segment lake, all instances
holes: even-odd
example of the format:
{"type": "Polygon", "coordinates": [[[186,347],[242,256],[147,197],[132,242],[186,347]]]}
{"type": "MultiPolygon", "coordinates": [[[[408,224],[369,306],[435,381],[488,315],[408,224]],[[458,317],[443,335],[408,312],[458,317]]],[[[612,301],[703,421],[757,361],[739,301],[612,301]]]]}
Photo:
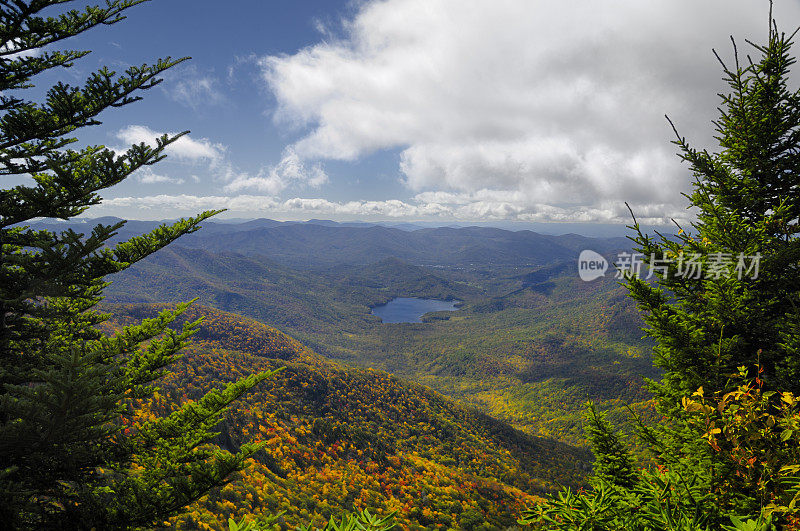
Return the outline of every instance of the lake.
{"type": "Polygon", "coordinates": [[[443,311],[457,311],[456,305],[461,301],[446,301],[442,300],[399,297],[394,299],[383,305],[377,306],[372,309],[372,314],[380,317],[383,323],[420,323],[423,315],[430,312],[443,311]]]}

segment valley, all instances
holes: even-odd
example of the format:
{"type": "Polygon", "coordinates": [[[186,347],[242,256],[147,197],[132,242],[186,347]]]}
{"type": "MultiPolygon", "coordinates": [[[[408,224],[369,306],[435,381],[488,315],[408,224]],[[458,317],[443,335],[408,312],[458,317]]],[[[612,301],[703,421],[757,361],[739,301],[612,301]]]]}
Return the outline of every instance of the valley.
{"type": "MultiPolygon", "coordinates": [[[[103,330],[111,335],[175,303],[197,299],[175,326],[203,316],[199,331],[151,400],[132,402],[129,422],[136,423],[170,414],[205,391],[265,369],[283,369],[233,405],[218,428],[217,445],[235,452],[245,440],[266,444],[223,489],[205,497],[169,524],[179,528],[220,529],[230,517],[279,515],[285,526],[322,521],[347,511],[369,508],[383,514],[394,512],[401,528],[503,529],[514,525],[524,508],[564,486],[584,487],[593,464],[583,429],[583,409],[589,399],[615,423],[624,425],[633,409],[646,423],[654,420],[650,398],[643,386],[646,378],[656,376],[635,306],[611,273],[591,282],[581,282],[576,271],[576,256],[587,247],[610,259],[627,246],[626,239],[549,236],[481,227],[404,229],[379,226],[255,221],[238,224],[211,224],[113,276],[101,308],[112,316],[103,330]],[[380,317],[380,309],[399,305],[402,311],[380,317]]],[[[155,223],[133,222],[134,230],[149,230],[155,223]]],[[[132,236],[126,225],[116,239],[132,236]]]]}
{"type": "Polygon", "coordinates": [[[579,280],[574,271],[574,259],[583,247],[609,253],[625,243],[625,239],[594,239],[571,235],[561,237],[511,233],[497,229],[446,229],[447,238],[421,233],[420,240],[438,242],[416,250],[417,264],[405,255],[415,234],[440,229],[424,229],[411,232],[387,228],[302,224],[252,229],[245,223],[245,237],[232,232],[235,225],[192,234],[115,277],[106,294],[110,303],[178,302],[198,297],[200,304],[251,317],[291,335],[329,359],[353,366],[382,370],[426,386],[505,421],[525,432],[580,446],[585,445],[580,416],[585,400],[592,399],[616,421],[627,417],[626,403],[643,404],[648,395],[642,390],[643,377],[656,377],[648,354],[649,344],[641,339],[641,323],[630,300],[611,276],[587,284],[579,280]],[[382,323],[370,310],[399,296],[462,301],[458,312],[428,312],[421,323],[382,323]],[[474,258],[470,265],[461,265],[450,255],[456,243],[474,258]],[[367,248],[340,254],[349,258],[334,262],[329,250],[335,241],[345,248],[367,248]],[[263,247],[252,244],[256,240],[274,242],[263,247]],[[297,256],[307,257],[300,265],[297,256]]]}

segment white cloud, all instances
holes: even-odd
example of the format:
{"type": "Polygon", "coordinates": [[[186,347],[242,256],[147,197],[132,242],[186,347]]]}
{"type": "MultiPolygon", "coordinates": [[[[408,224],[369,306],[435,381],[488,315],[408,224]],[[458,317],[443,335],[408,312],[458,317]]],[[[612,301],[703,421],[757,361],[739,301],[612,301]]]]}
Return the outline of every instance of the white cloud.
{"type": "Polygon", "coordinates": [[[19,39],[8,41],[0,47],[0,55],[9,60],[25,59],[31,57],[38,57],[42,52],[42,48],[35,48],[19,51],[20,45],[19,39]]]}
{"type": "MultiPolygon", "coordinates": [[[[323,198],[294,198],[282,200],[270,195],[206,196],[188,195],[158,195],[139,197],[121,197],[106,199],[92,210],[93,214],[113,213],[119,216],[121,208],[136,213],[168,212],[173,215],[190,215],[201,210],[227,208],[231,214],[280,217],[287,215],[304,218],[322,215],[341,218],[364,219],[381,219],[385,218],[446,221],[453,220],[471,221],[508,220],[539,222],[582,222],[623,223],[631,221],[626,207],[618,202],[606,202],[590,207],[584,206],[556,207],[551,205],[526,203],[488,191],[468,197],[459,195],[440,202],[426,200],[418,196],[412,202],[396,200],[366,201],[333,201],[323,198]]],[[[633,208],[639,213],[639,221],[645,224],[662,224],[668,221],[663,212],[681,222],[685,222],[684,212],[671,210],[671,205],[655,204],[633,204],[633,208]]]]}
{"type": "Polygon", "coordinates": [[[397,200],[379,201],[361,201],[335,202],[321,198],[295,198],[284,200],[277,199],[272,196],[245,195],[233,196],[219,196],[169,195],[164,194],[144,197],[123,197],[104,199],[101,205],[94,207],[93,212],[99,212],[105,209],[115,211],[120,208],[134,208],[142,210],[168,210],[175,213],[189,213],[205,209],[227,208],[232,212],[255,214],[295,213],[308,214],[322,214],[360,216],[401,217],[418,216],[421,211],[420,207],[397,200]]]}
{"type": "MultiPolygon", "coordinates": [[[[302,161],[291,147],[285,149],[279,162],[275,165],[263,168],[260,172],[254,175],[240,170],[226,155],[226,148],[221,144],[213,143],[207,139],[196,140],[186,135],[167,147],[167,153],[180,160],[197,163],[202,162],[208,163],[217,181],[223,183],[223,191],[227,193],[249,190],[277,195],[291,186],[318,188],[328,182],[328,176],[320,163],[312,164],[302,161]]],[[[154,140],[163,134],[141,125],[131,125],[115,133],[118,139],[127,144],[137,144],[143,142],[154,145],[154,140]]],[[[141,170],[137,175],[141,183],[181,183],[185,181],[154,174],[149,168],[141,170]]],[[[196,184],[200,180],[195,174],[190,177],[196,184]]],[[[125,148],[114,148],[118,153],[125,148]]]]}
{"type": "Polygon", "coordinates": [[[229,175],[226,180],[230,181],[223,189],[228,192],[235,192],[247,189],[251,189],[261,192],[265,192],[275,196],[293,184],[307,185],[313,187],[318,187],[327,182],[329,178],[319,163],[309,166],[301,160],[293,149],[286,148],[279,163],[263,170],[256,177],[245,174],[229,175]]]}
{"type": "MultiPolygon", "coordinates": [[[[165,149],[167,154],[181,160],[193,162],[203,161],[213,163],[221,161],[225,151],[225,146],[203,139],[195,140],[188,135],[184,135],[165,149]]],[[[165,133],[156,131],[142,125],[131,125],[115,133],[116,137],[122,142],[129,145],[143,143],[154,146],[156,139],[165,133]]],[[[115,149],[115,151],[121,151],[126,148],[115,149]]],[[[177,133],[169,132],[170,136],[177,133]]]]}
{"type": "Polygon", "coordinates": [[[286,183],[272,175],[260,172],[256,175],[251,175],[247,173],[228,174],[226,180],[231,181],[223,187],[225,192],[235,192],[247,189],[252,189],[261,192],[265,192],[271,195],[276,195],[286,188],[286,183]]]}
{"type": "Polygon", "coordinates": [[[176,178],[154,173],[150,167],[146,166],[134,172],[133,176],[141,183],[144,184],[162,183],[181,184],[185,182],[183,178],[176,178]]]}
{"type": "MultiPolygon", "coordinates": [[[[276,121],[306,128],[302,137],[290,147],[298,162],[311,159],[354,160],[381,149],[400,150],[400,170],[409,189],[419,193],[415,204],[380,202],[380,212],[420,212],[427,208],[469,218],[608,220],[630,221],[622,201],[628,201],[648,220],[687,215],[680,192],[688,190],[690,175],[674,155],[673,136],[663,116],[669,113],[682,133],[701,147],[710,143],[718,93],[725,89],[712,47],[728,58],[732,33],[743,49],[745,37],[760,42],[766,36],[768,3],[743,0],[644,2],[640,0],[495,0],[387,0],[362,3],[356,16],[344,25],[345,37],[337,40],[326,32],[326,41],[288,55],[261,58],[264,79],[277,99],[276,121]]],[[[800,3],[777,0],[776,15],[789,30],[800,21],[800,3]]],[[[249,182],[256,189],[271,192],[285,181],[269,176],[249,182]]],[[[347,209],[346,204],[296,203],[317,208],[347,209]]],[[[352,209],[368,212],[369,202],[358,202],[352,209]]]]}

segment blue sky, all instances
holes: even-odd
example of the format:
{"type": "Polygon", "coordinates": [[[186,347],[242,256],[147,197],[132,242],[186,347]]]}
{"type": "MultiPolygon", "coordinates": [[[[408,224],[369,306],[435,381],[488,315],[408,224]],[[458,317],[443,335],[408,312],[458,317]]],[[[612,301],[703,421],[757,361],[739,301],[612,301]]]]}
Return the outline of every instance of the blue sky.
{"type": "MultiPolygon", "coordinates": [[[[118,70],[168,55],[193,57],[168,73],[163,84],[144,94],[144,101],[103,114],[104,124],[81,134],[81,140],[120,149],[164,132],[191,130],[189,137],[172,147],[168,159],[104,193],[105,202],[88,213],[139,219],[175,218],[207,208],[228,207],[227,216],[290,219],[570,222],[627,223],[626,200],[646,224],[690,217],[680,193],[689,189],[690,175],[675,157],[665,113],[695,145],[713,147],[710,122],[715,116],[716,93],[725,89],[711,47],[730,59],[729,35],[762,41],[766,31],[768,2],[752,0],[642,2],[638,0],[510,0],[258,1],[154,0],[129,11],[128,19],[114,26],[96,29],[69,42],[71,48],[94,50],[73,68],[38,80],[42,85],[59,78],[74,84],[102,64],[118,70]]],[[[800,25],[800,1],[776,0],[776,17],[784,30],[800,25]]]]}

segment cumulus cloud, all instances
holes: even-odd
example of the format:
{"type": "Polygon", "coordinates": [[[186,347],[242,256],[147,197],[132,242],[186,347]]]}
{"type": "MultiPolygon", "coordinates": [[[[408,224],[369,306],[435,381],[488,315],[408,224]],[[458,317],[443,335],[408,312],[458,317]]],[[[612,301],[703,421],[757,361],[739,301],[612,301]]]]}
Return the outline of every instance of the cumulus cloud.
{"type": "MultiPolygon", "coordinates": [[[[214,163],[221,160],[226,149],[222,144],[213,143],[206,139],[193,139],[189,135],[185,135],[166,148],[167,154],[183,161],[196,162],[202,161],[214,163]]],[[[164,132],[155,131],[143,125],[131,125],[115,133],[118,140],[128,145],[143,143],[155,145],[155,139],[162,136],[164,132]]],[[[170,136],[176,134],[171,132],[170,136]]],[[[116,149],[120,151],[124,149],[116,149]]]]}
{"type": "Polygon", "coordinates": [[[252,176],[245,174],[232,175],[228,177],[229,183],[223,188],[228,192],[234,192],[249,189],[276,195],[295,183],[316,187],[320,186],[328,181],[328,176],[320,164],[308,165],[300,159],[294,149],[288,148],[284,151],[281,161],[277,164],[262,170],[258,175],[252,176]]]}
{"type": "MultiPolygon", "coordinates": [[[[96,214],[118,213],[121,208],[136,212],[169,212],[174,215],[189,215],[200,210],[225,208],[239,215],[280,217],[290,215],[304,218],[322,215],[326,216],[371,219],[393,218],[397,219],[485,221],[492,220],[511,220],[535,222],[583,222],[622,223],[630,220],[625,204],[612,201],[589,207],[585,206],[558,207],[545,204],[528,204],[500,195],[487,193],[468,197],[457,195],[435,201],[418,196],[410,201],[390,200],[374,200],[334,201],[324,198],[305,198],[297,197],[283,200],[271,195],[201,196],[184,194],[176,195],[165,194],[139,197],[128,196],[106,199],[91,211],[96,214]]],[[[671,206],[660,204],[633,204],[633,208],[640,214],[638,218],[643,224],[664,224],[667,220],[662,213],[669,212],[674,219],[684,221],[679,212],[669,210],[671,206]]]]}
{"type": "MultiPolygon", "coordinates": [[[[197,140],[185,135],[167,147],[167,153],[180,160],[196,163],[205,161],[213,172],[216,181],[222,183],[223,192],[232,193],[250,190],[276,196],[291,186],[318,188],[328,182],[328,176],[320,163],[308,163],[302,160],[291,146],[285,149],[279,162],[271,166],[264,167],[256,175],[240,170],[234,162],[227,157],[225,146],[205,139],[197,140]]],[[[163,134],[141,125],[131,125],[117,132],[116,137],[126,144],[137,144],[143,142],[153,145],[155,139],[163,134]]],[[[141,183],[183,183],[184,179],[176,179],[153,173],[149,168],[144,168],[135,174],[141,183]]],[[[199,178],[194,175],[190,177],[195,183],[199,182],[199,178]]],[[[115,148],[119,153],[124,148],[115,148]]]]}
{"type": "Polygon", "coordinates": [[[135,172],[133,175],[140,183],[145,184],[163,183],[182,184],[186,181],[182,178],[171,177],[156,173],[149,167],[143,167],[135,172]]]}
{"type": "MultiPolygon", "coordinates": [[[[682,133],[701,147],[711,142],[711,120],[716,117],[717,93],[725,89],[711,47],[730,57],[729,34],[761,42],[767,30],[767,3],[744,0],[645,2],[638,0],[573,0],[567,3],[553,0],[388,0],[363,3],[338,40],[328,34],[325,41],[288,55],[261,58],[262,77],[277,99],[276,122],[301,127],[301,138],[290,147],[298,165],[304,160],[354,160],[379,150],[399,150],[402,181],[419,196],[395,210],[381,201],[382,212],[436,210],[456,216],[542,220],[628,220],[623,200],[635,205],[650,220],[685,214],[681,192],[688,190],[690,177],[675,155],[664,113],[671,115],[682,133]]],[[[777,0],[776,13],[788,28],[800,20],[800,3],[777,0]]],[[[281,180],[266,176],[259,190],[272,191],[281,180]]],[[[370,209],[364,201],[355,210],[370,209]]]]}

